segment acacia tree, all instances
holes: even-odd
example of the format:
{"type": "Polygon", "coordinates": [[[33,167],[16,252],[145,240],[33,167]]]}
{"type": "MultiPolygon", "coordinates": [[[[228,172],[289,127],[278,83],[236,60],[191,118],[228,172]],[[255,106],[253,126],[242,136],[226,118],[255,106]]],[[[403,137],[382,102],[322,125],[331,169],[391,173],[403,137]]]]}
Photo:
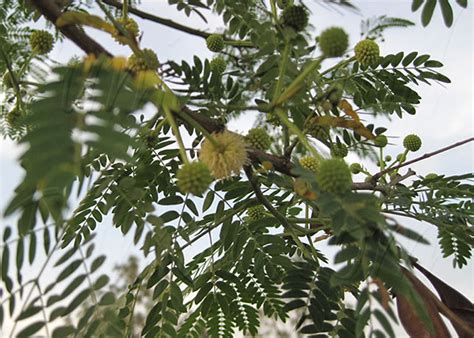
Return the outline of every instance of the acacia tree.
{"type": "MultiPolygon", "coordinates": [[[[399,235],[426,244],[424,237],[403,225],[397,215],[430,223],[438,229],[439,243],[446,257],[451,256],[455,266],[462,268],[470,257],[474,236],[472,225],[473,174],[416,176],[409,165],[471,141],[472,138],[422,156],[415,156],[422,143],[417,135],[402,135],[405,151],[394,158],[385,155],[387,127],[373,125],[372,117],[414,115],[421,99],[416,90],[419,84],[450,81],[439,71],[442,63],[415,51],[380,56],[378,42],[386,28],[413,25],[410,21],[386,16],[365,22],[365,36],[352,47],[344,29],[330,26],[314,38],[307,8],[302,1],[168,0],[171,7],[206,20],[210,10],[224,19],[223,33],[216,34],[183,25],[144,11],[134,2],[110,0],[94,1],[5,0],[0,8],[0,69],[3,73],[2,133],[26,147],[19,160],[26,173],[5,211],[5,217],[17,217],[17,225],[3,227],[0,324],[12,323],[9,335],[28,336],[41,332],[55,337],[78,336],[232,336],[237,330],[254,336],[259,331],[259,310],[267,317],[285,321],[294,310],[299,316],[295,331],[317,337],[394,336],[392,324],[399,321],[412,337],[449,337],[442,315],[450,320],[460,336],[469,338],[474,332],[472,303],[425,269],[396,242],[399,235]],[[149,263],[125,289],[108,288],[109,276],[96,274],[106,257],[94,255],[94,235],[105,216],[111,214],[114,226],[125,235],[131,233],[149,263]],[[154,51],[140,46],[141,32],[137,17],[203,38],[216,57],[209,61],[196,55],[192,64],[178,60],[159,60],[154,51]],[[85,56],[60,65],[47,58],[52,46],[67,38],[85,52],[85,56]],[[84,27],[104,31],[131,50],[128,58],[111,55],[84,27]],[[242,136],[227,129],[229,119],[251,110],[258,116],[258,126],[242,136]],[[142,290],[151,295],[151,306],[142,327],[134,320],[142,290]],[[339,250],[331,262],[315,243],[325,240],[339,250]],[[414,267],[430,280],[439,295],[435,295],[414,275],[414,267]],[[358,155],[362,163],[347,164],[344,160],[348,152],[358,155]],[[28,263],[40,271],[32,278],[24,278],[28,263]],[[31,21],[46,22],[45,30],[31,30],[31,21]],[[198,244],[204,250],[191,257],[187,252],[198,244]],[[367,169],[369,161],[377,163],[379,170],[373,173],[367,169]],[[54,282],[45,283],[45,271],[56,276],[54,282]],[[331,263],[341,264],[338,270],[331,269],[331,263]]],[[[422,24],[428,25],[438,4],[437,0],[413,0],[413,10],[421,10],[422,24]]],[[[443,0],[438,3],[446,25],[453,23],[450,0],[443,0]]],[[[350,2],[327,0],[326,5],[356,9],[350,2]]],[[[467,7],[467,1],[457,0],[458,6],[467,7]]]]}

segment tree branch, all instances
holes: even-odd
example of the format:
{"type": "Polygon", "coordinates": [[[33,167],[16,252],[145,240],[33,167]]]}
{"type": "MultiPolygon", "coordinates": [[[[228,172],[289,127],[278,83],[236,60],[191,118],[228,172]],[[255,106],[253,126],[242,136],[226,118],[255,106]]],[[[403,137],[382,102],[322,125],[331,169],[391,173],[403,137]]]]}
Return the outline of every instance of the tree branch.
{"type": "MultiPolygon", "coordinates": [[[[105,48],[92,39],[82,30],[78,26],[74,25],[68,25],[58,28],[63,34],[77,45],[81,49],[88,54],[93,54],[97,56],[103,54],[110,57],[113,55],[108,52],[105,48]]],[[[31,0],[32,4],[50,21],[56,26],[56,21],[62,13],[60,9],[54,1],[46,0],[31,0]]]]}
{"type": "MultiPolygon", "coordinates": [[[[204,38],[206,38],[211,34],[206,32],[198,30],[182,25],[171,20],[159,17],[132,7],[129,7],[128,12],[133,14],[144,19],[152,21],[171,28],[193,35],[198,36],[204,38]]],[[[115,0],[102,0],[102,2],[115,8],[122,9],[122,3],[115,0]]]]}
{"type": "MultiPolygon", "coordinates": [[[[113,57],[107,50],[90,37],[82,30],[78,27],[74,25],[68,25],[59,28],[62,33],[86,53],[98,56],[102,54],[113,57]]],[[[295,177],[298,175],[292,173],[293,163],[287,158],[274,155],[255,149],[251,149],[248,153],[249,158],[252,163],[261,163],[266,161],[271,163],[274,170],[283,174],[295,177]]],[[[225,125],[213,119],[192,110],[183,105],[181,112],[188,115],[210,133],[219,132],[225,129],[225,125]]],[[[32,0],[32,2],[45,17],[54,24],[62,12],[55,2],[46,0],[32,0]]],[[[375,175],[376,179],[371,182],[359,182],[353,183],[352,190],[366,190],[379,191],[383,192],[382,188],[376,186],[376,180],[386,172],[382,172],[375,175]]],[[[390,168],[391,171],[417,161],[437,154],[473,140],[472,138],[440,150],[436,152],[424,155],[420,158],[407,162],[402,165],[390,168]]],[[[121,4],[114,0],[101,0],[107,4],[116,7],[120,5],[121,9],[121,4]]],[[[138,15],[146,14],[155,17],[152,15],[129,7],[129,12],[138,15]]],[[[208,33],[202,32],[199,34],[194,34],[204,37],[208,37],[208,33]]],[[[180,25],[176,24],[177,26],[172,28],[179,29],[180,25]]],[[[166,19],[162,19],[165,23],[169,23],[166,19]]]]}

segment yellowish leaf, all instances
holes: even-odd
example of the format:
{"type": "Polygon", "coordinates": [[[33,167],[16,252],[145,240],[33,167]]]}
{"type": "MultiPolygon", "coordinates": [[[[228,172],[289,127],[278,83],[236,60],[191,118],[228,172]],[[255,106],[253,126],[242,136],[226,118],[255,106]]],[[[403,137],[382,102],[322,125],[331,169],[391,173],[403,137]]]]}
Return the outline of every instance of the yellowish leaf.
{"type": "Polygon", "coordinates": [[[91,15],[87,13],[75,11],[68,11],[61,15],[56,21],[56,26],[61,27],[72,24],[77,24],[92,27],[112,34],[116,31],[115,27],[111,24],[105,21],[100,17],[95,15],[91,15]]]}
{"type": "Polygon", "coordinates": [[[325,116],[321,116],[319,117],[315,117],[312,119],[312,123],[320,125],[326,125],[332,127],[340,127],[353,130],[360,135],[368,139],[374,139],[375,137],[370,130],[367,129],[361,122],[353,120],[349,120],[341,117],[325,116]]]}
{"type": "Polygon", "coordinates": [[[357,113],[353,110],[352,106],[347,100],[343,99],[344,100],[341,100],[339,104],[339,108],[343,110],[345,114],[350,116],[354,121],[360,122],[360,118],[357,113]]]}

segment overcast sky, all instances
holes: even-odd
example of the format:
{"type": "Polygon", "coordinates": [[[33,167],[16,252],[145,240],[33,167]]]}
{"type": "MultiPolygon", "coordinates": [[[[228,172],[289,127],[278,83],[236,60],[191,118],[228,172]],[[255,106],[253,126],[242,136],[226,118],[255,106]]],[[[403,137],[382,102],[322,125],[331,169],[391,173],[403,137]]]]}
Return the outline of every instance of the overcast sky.
{"type": "MultiPolygon", "coordinates": [[[[419,91],[422,99],[416,116],[405,116],[402,120],[395,117],[389,124],[388,136],[402,136],[411,133],[417,133],[423,140],[423,146],[420,152],[429,152],[473,135],[473,17],[473,5],[462,11],[456,4],[453,28],[447,29],[437,11],[429,28],[421,28],[419,13],[411,13],[410,8],[411,1],[356,1],[361,13],[327,9],[312,1],[304,1],[313,12],[311,19],[315,35],[330,26],[339,25],[349,32],[352,47],[358,40],[361,19],[382,15],[405,18],[414,21],[417,25],[409,28],[388,30],[385,34],[386,41],[381,46],[381,54],[417,51],[429,54],[435,59],[443,62],[445,67],[440,70],[451,79],[452,83],[447,85],[422,85],[419,91]]],[[[436,242],[436,229],[431,225],[404,221],[405,225],[411,226],[433,242],[433,246],[425,246],[404,240],[405,247],[427,268],[474,301],[474,266],[472,262],[462,270],[452,268],[451,257],[444,260],[436,242]]],[[[160,60],[190,60],[193,55],[210,58],[212,54],[206,49],[204,40],[146,21],[138,20],[144,33],[141,47],[154,48],[160,60]]],[[[434,172],[441,174],[460,174],[473,171],[473,145],[469,144],[416,164],[412,168],[419,174],[434,172]]],[[[2,211],[12,195],[14,188],[22,178],[23,172],[16,162],[21,151],[9,140],[0,140],[0,206],[2,211]]],[[[122,238],[120,231],[106,223],[99,228],[98,247],[116,260],[107,262],[109,268],[117,261],[125,261],[128,255],[137,252],[129,238],[122,238]]],[[[170,9],[166,0],[156,1],[142,1],[142,8],[154,14],[171,19],[190,26],[198,26],[209,32],[221,31],[222,25],[218,18],[212,17],[207,25],[196,16],[189,18],[170,9]]],[[[68,41],[55,47],[50,57],[59,61],[67,61],[74,55],[82,55],[81,51],[68,41]]],[[[129,55],[128,50],[114,43],[112,38],[94,30],[94,37],[114,54],[129,55]]],[[[231,123],[229,128],[243,133],[253,125],[255,111],[231,123]]],[[[398,145],[388,147],[388,154],[396,155],[403,149],[398,145]]],[[[393,143],[401,143],[400,139],[392,138],[393,143]]],[[[3,220],[0,224],[11,223],[11,220],[3,220]]],[[[378,120],[381,125],[385,122],[378,120]]]]}

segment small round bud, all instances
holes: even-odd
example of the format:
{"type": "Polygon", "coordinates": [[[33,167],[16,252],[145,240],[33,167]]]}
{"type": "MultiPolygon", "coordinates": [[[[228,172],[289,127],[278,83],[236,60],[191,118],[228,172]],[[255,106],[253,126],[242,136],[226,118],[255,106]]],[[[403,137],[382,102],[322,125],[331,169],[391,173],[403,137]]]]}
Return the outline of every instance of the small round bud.
{"type": "Polygon", "coordinates": [[[213,52],[219,52],[223,50],[224,46],[225,46],[224,41],[222,36],[218,34],[210,34],[206,39],[206,44],[208,49],[213,52]]]}
{"type": "Polygon", "coordinates": [[[253,207],[250,207],[247,211],[248,216],[251,222],[252,221],[256,221],[265,217],[266,211],[266,209],[261,205],[257,205],[253,207]]]}
{"type": "Polygon", "coordinates": [[[350,165],[350,169],[353,174],[359,174],[363,170],[362,166],[358,163],[353,163],[350,165]]]}
{"type": "Polygon", "coordinates": [[[315,173],[319,170],[319,161],[315,158],[310,156],[306,156],[299,159],[299,161],[300,165],[304,168],[315,173]]]}
{"type": "Polygon", "coordinates": [[[212,72],[219,74],[223,73],[226,70],[227,64],[224,58],[222,57],[216,57],[212,59],[210,63],[210,68],[212,72]]]}
{"type": "Polygon", "coordinates": [[[330,193],[337,195],[341,195],[349,191],[351,187],[352,181],[351,172],[348,166],[343,160],[339,159],[329,159],[321,162],[318,175],[317,175],[316,179],[319,186],[322,191],[330,193]]]}
{"type": "Polygon", "coordinates": [[[341,28],[337,27],[332,27],[323,31],[319,37],[319,45],[324,56],[329,57],[341,57],[348,48],[349,41],[347,33],[341,28]]]}
{"type": "Polygon", "coordinates": [[[402,153],[401,153],[397,155],[396,160],[400,162],[404,162],[406,159],[406,155],[402,153]]]}
{"type": "Polygon", "coordinates": [[[271,143],[271,138],[265,130],[266,129],[260,128],[252,128],[245,137],[245,141],[253,148],[265,151],[266,150],[270,147],[271,143]]]}
{"type": "Polygon", "coordinates": [[[34,52],[38,54],[43,55],[48,54],[53,48],[54,40],[52,35],[48,32],[44,30],[36,30],[31,33],[29,41],[30,41],[30,45],[33,51],[34,52]]]}
{"type": "Polygon", "coordinates": [[[361,65],[368,66],[374,64],[379,59],[380,52],[378,44],[374,40],[366,39],[361,41],[356,45],[354,49],[355,53],[355,57],[361,65]]]}
{"type": "Polygon", "coordinates": [[[308,124],[308,129],[307,133],[311,136],[317,139],[327,140],[329,136],[329,127],[327,126],[319,125],[312,123],[308,124]]]}
{"type": "Polygon", "coordinates": [[[405,137],[403,141],[403,146],[408,150],[414,152],[420,149],[421,148],[422,142],[420,138],[416,135],[414,134],[410,134],[405,137]]]}
{"type": "Polygon", "coordinates": [[[348,154],[348,149],[346,145],[339,143],[335,143],[337,144],[334,144],[331,150],[331,155],[334,157],[343,158],[347,156],[348,154]]]}
{"type": "Polygon", "coordinates": [[[388,144],[388,140],[386,136],[382,134],[383,135],[378,135],[374,140],[375,147],[376,146],[382,148],[386,146],[388,144]]]}
{"type": "Polygon", "coordinates": [[[309,16],[307,10],[303,6],[295,5],[287,6],[283,11],[281,18],[282,19],[282,23],[286,26],[292,27],[297,32],[304,30],[308,23],[309,16]]]}
{"type": "Polygon", "coordinates": [[[206,191],[213,180],[211,173],[207,166],[201,162],[192,162],[183,165],[178,171],[176,175],[178,188],[184,193],[190,193],[197,196],[200,196],[206,191]]]}
{"type": "Polygon", "coordinates": [[[392,159],[393,158],[389,155],[387,155],[386,157],[385,155],[385,160],[386,162],[390,162],[392,159]]]}
{"type": "Polygon", "coordinates": [[[431,173],[427,174],[424,178],[424,179],[431,180],[432,180],[438,177],[439,176],[435,173],[431,173]]]}
{"type": "Polygon", "coordinates": [[[128,68],[131,70],[136,72],[140,71],[151,70],[155,70],[159,67],[159,62],[156,53],[150,49],[146,48],[142,50],[144,56],[139,56],[133,53],[128,59],[128,68]]]}

